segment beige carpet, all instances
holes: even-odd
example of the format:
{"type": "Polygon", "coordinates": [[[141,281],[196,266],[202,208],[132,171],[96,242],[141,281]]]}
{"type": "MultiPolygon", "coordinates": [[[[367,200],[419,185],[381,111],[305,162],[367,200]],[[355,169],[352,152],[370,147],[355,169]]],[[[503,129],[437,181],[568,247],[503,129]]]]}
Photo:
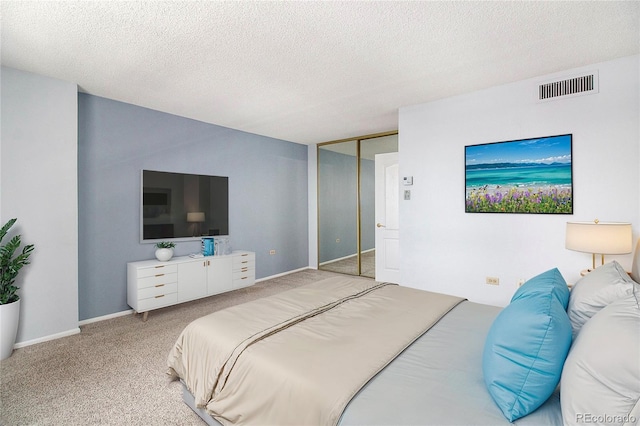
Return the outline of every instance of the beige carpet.
{"type": "Polygon", "coordinates": [[[200,425],[205,424],[182,402],[180,383],[170,381],[166,373],[166,359],[170,349],[185,326],[193,320],[214,311],[336,275],[329,271],[306,270],[256,284],[252,287],[150,312],[148,322],[142,322],[140,315],[129,315],[82,326],[80,334],[15,350],[12,356],[0,363],[0,425],[200,425]]]}

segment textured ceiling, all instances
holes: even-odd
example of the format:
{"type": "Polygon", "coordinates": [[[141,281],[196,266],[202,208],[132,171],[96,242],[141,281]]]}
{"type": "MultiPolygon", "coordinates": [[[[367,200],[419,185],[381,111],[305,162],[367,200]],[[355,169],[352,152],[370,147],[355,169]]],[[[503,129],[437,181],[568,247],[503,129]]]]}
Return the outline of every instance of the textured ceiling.
{"type": "Polygon", "coordinates": [[[148,1],[1,1],[1,56],[3,65],[76,83],[83,92],[267,136],[307,144],[387,131],[396,129],[398,108],[640,52],[640,3],[636,1],[618,2],[577,1],[513,2],[386,2],[148,1]]]}

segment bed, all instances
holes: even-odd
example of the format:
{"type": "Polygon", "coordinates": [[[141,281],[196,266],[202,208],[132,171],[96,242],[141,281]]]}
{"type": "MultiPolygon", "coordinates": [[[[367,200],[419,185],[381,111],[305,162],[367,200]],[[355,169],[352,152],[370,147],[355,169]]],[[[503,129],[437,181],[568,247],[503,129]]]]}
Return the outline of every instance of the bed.
{"type": "MultiPolygon", "coordinates": [[[[460,298],[352,277],[334,277],[208,315],[187,326],[168,355],[169,374],[183,383],[183,399],[207,424],[347,425],[440,425],[479,424],[551,425],[597,423],[636,425],[640,416],[640,334],[640,286],[614,261],[577,282],[571,295],[558,269],[549,270],[530,280],[517,291],[508,307],[500,308],[474,303],[460,298]],[[614,354],[593,349],[604,346],[617,348],[614,354]],[[604,380],[600,371],[604,359],[608,369],[604,380]]],[[[633,272],[637,277],[637,254],[633,272]]]]}

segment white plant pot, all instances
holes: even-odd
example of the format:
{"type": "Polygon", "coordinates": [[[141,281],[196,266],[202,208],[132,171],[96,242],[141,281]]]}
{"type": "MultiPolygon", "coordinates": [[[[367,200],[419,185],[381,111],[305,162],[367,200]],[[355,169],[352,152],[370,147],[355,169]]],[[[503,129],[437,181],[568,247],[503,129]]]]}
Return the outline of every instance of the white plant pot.
{"type": "Polygon", "coordinates": [[[171,259],[173,255],[173,249],[171,248],[158,248],[155,252],[155,254],[156,258],[160,261],[167,261],[171,259]]]}
{"type": "Polygon", "coordinates": [[[11,356],[15,342],[17,334],[19,320],[20,306],[20,300],[7,304],[0,304],[0,360],[3,360],[11,356]]]}

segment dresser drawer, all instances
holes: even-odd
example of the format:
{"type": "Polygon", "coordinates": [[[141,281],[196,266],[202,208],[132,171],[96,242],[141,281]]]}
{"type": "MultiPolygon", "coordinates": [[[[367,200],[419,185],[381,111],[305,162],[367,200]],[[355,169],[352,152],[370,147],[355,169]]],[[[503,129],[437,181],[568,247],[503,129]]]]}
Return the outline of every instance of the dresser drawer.
{"type": "Polygon", "coordinates": [[[240,288],[250,286],[255,283],[255,271],[252,269],[248,269],[250,270],[244,271],[233,272],[233,288],[240,288]]]}
{"type": "Polygon", "coordinates": [[[172,305],[177,303],[177,293],[176,292],[168,294],[161,294],[150,298],[144,299],[138,301],[138,305],[137,312],[145,312],[154,309],[160,308],[166,306],[172,305]]]}
{"type": "Polygon", "coordinates": [[[177,283],[176,282],[168,284],[159,284],[155,286],[141,289],[138,290],[138,298],[139,300],[151,298],[155,298],[157,296],[169,294],[177,292],[177,283]]]}
{"type": "Polygon", "coordinates": [[[234,256],[233,263],[233,270],[239,270],[245,268],[255,268],[255,256],[251,255],[253,256],[234,256]]]}
{"type": "Polygon", "coordinates": [[[236,280],[233,281],[233,287],[234,289],[238,289],[254,285],[255,281],[256,280],[252,277],[243,277],[243,278],[236,280]]]}
{"type": "Polygon", "coordinates": [[[234,268],[233,271],[234,274],[238,274],[240,273],[245,274],[249,272],[252,274],[255,274],[255,266],[250,264],[249,265],[243,266],[239,268],[234,268]]]}
{"type": "Polygon", "coordinates": [[[137,286],[138,290],[150,287],[154,287],[158,285],[166,284],[177,283],[177,273],[163,274],[165,273],[159,273],[158,275],[141,278],[137,280],[137,286]]]}
{"type": "Polygon", "coordinates": [[[159,265],[151,267],[137,268],[137,278],[151,277],[160,274],[164,274],[177,273],[177,264],[169,264],[167,265],[159,265]]]}
{"type": "Polygon", "coordinates": [[[233,280],[242,279],[240,278],[249,277],[255,277],[255,270],[253,269],[248,269],[246,270],[238,271],[234,271],[232,277],[233,280]]]}

